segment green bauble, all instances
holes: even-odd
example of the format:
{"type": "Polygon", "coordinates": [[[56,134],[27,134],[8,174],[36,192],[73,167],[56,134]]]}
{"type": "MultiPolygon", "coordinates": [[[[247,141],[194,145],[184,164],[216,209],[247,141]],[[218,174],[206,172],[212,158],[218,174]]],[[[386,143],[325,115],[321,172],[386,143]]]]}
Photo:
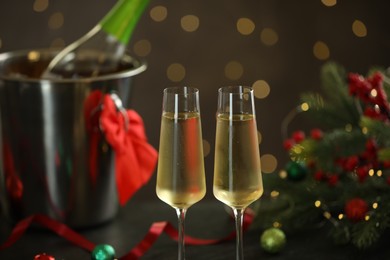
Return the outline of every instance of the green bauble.
{"type": "Polygon", "coordinates": [[[100,244],[102,245],[97,245],[94,249],[91,254],[91,259],[94,260],[114,260],[115,258],[115,251],[113,247],[107,244],[100,244]]]}
{"type": "Polygon", "coordinates": [[[284,233],[281,229],[275,228],[270,228],[265,230],[261,236],[260,242],[262,247],[266,252],[271,253],[277,253],[281,251],[285,245],[286,243],[286,237],[284,233]]]}
{"type": "Polygon", "coordinates": [[[287,174],[288,179],[295,181],[299,181],[304,179],[306,176],[308,172],[308,170],[306,166],[302,163],[291,161],[287,164],[286,168],[287,174]]]}

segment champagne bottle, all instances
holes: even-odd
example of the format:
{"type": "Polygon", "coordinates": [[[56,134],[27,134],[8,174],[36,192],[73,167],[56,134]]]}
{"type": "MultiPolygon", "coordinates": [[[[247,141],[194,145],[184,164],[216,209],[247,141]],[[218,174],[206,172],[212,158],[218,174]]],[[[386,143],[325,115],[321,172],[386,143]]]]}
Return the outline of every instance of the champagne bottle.
{"type": "Polygon", "coordinates": [[[144,10],[148,4],[149,0],[119,0],[104,18],[85,35],[65,48],[54,57],[43,74],[41,78],[56,78],[60,77],[67,78],[92,77],[113,72],[117,70],[136,25],[144,10]]]}

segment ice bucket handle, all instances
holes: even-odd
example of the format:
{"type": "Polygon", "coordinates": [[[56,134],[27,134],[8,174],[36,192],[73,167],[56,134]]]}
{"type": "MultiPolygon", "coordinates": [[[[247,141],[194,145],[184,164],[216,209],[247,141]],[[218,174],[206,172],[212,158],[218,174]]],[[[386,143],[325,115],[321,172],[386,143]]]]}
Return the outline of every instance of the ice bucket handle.
{"type": "MultiPolygon", "coordinates": [[[[113,92],[112,91],[109,95],[109,96],[112,100],[118,112],[120,112],[124,119],[124,126],[126,133],[129,129],[130,122],[129,117],[121,99],[117,93],[113,92]]],[[[99,116],[98,127],[97,125],[96,131],[104,132],[103,131],[104,129],[101,124],[100,119],[100,114],[103,109],[104,103],[103,105],[103,101],[102,100],[98,106],[97,106],[91,111],[89,116],[92,120],[95,116],[99,116]]]]}
{"type": "Polygon", "coordinates": [[[114,103],[118,111],[123,115],[124,121],[125,131],[127,132],[129,127],[130,121],[126,110],[123,105],[123,103],[119,96],[114,92],[113,91],[110,95],[110,96],[114,103]]]}

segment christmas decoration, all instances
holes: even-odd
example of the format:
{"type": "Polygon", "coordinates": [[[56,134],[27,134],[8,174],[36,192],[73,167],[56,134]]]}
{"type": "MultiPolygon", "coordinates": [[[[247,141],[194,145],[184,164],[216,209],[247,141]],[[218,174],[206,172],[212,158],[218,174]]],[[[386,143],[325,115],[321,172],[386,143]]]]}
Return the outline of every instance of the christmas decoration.
{"type": "Polygon", "coordinates": [[[255,220],[255,224],[265,227],[277,224],[285,230],[292,231],[304,228],[321,226],[328,227],[331,235],[337,243],[350,243],[359,248],[371,247],[390,227],[390,105],[387,97],[390,92],[390,81],[383,69],[374,68],[369,71],[366,77],[353,73],[347,73],[343,67],[331,61],[323,66],[321,73],[322,93],[304,93],[301,97],[302,103],[288,115],[288,119],[281,124],[285,140],[283,145],[290,155],[291,160],[280,174],[264,175],[271,202],[278,206],[278,210],[267,215],[260,202],[256,209],[261,217],[255,220]],[[287,129],[293,119],[300,114],[308,117],[310,123],[315,125],[314,129],[296,130],[290,134],[287,129]]]}
{"type": "Polygon", "coordinates": [[[365,217],[368,211],[368,206],[366,202],[362,199],[358,198],[355,198],[348,201],[345,206],[345,212],[348,219],[356,222],[364,220],[365,217]]]}
{"type": "MultiPolygon", "coordinates": [[[[91,253],[92,259],[114,259],[115,252],[111,246],[106,244],[96,245],[69,227],[62,223],[45,215],[39,214],[35,214],[19,221],[15,226],[7,240],[4,243],[0,244],[0,252],[11,246],[20,239],[29,227],[33,224],[39,224],[48,229],[77,246],[91,253]]],[[[173,240],[177,240],[178,236],[178,232],[173,225],[166,221],[162,221],[152,223],[144,238],[126,254],[118,258],[118,260],[133,260],[140,259],[164,232],[173,240]]],[[[225,237],[217,239],[202,239],[193,237],[186,235],[185,238],[186,244],[191,245],[209,245],[223,242],[234,239],[237,232],[233,231],[225,237]]],[[[254,218],[254,213],[249,207],[245,212],[243,218],[243,231],[246,231],[252,223],[254,218]]],[[[54,258],[44,253],[35,256],[34,260],[54,260],[54,258]]]]}
{"type": "Polygon", "coordinates": [[[97,245],[93,250],[91,254],[91,256],[92,260],[114,260],[115,258],[115,251],[113,247],[107,244],[100,244],[102,245],[97,245]]]}
{"type": "Polygon", "coordinates": [[[127,110],[122,107],[117,107],[116,102],[120,102],[118,97],[113,94],[103,94],[99,89],[91,92],[84,105],[84,115],[86,123],[86,127],[89,132],[90,138],[89,170],[92,183],[96,183],[97,173],[97,143],[104,138],[115,152],[115,173],[118,196],[120,205],[125,205],[130,198],[144,185],[150,180],[157,162],[157,152],[148,142],[145,131],[143,120],[137,112],[131,109],[127,110]]]}
{"type": "Polygon", "coordinates": [[[307,174],[307,169],[305,165],[301,163],[292,161],[287,164],[286,169],[287,173],[287,177],[291,180],[295,181],[299,181],[303,179],[304,179],[307,174]]]}
{"type": "Polygon", "coordinates": [[[281,251],[285,245],[286,243],[286,237],[284,233],[281,229],[277,228],[270,228],[265,230],[261,236],[260,240],[261,246],[266,252],[271,253],[277,253],[281,251]]]}
{"type": "Polygon", "coordinates": [[[101,115],[100,122],[108,142],[116,152],[115,164],[116,168],[116,181],[119,194],[119,202],[123,206],[131,196],[151,178],[154,169],[157,162],[157,151],[148,143],[144,129],[143,121],[139,114],[133,110],[121,111],[117,113],[114,101],[106,95],[103,102],[103,110],[101,115]],[[127,114],[128,124],[132,126],[126,129],[126,120],[121,113],[127,114]]]}
{"type": "Polygon", "coordinates": [[[45,253],[41,254],[39,254],[34,257],[34,260],[54,260],[56,259],[52,256],[48,255],[45,253]]]}

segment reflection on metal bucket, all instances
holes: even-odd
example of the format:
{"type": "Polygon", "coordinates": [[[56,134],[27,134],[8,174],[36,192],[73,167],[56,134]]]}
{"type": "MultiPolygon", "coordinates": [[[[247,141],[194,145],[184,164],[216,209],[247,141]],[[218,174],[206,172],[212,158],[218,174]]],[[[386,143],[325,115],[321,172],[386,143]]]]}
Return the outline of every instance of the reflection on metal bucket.
{"type": "Polygon", "coordinates": [[[39,79],[40,74],[55,53],[49,50],[32,50],[0,54],[0,80],[1,150],[2,161],[0,177],[1,190],[5,192],[4,210],[15,220],[36,213],[42,213],[75,227],[86,227],[102,223],[113,218],[119,209],[115,183],[115,175],[114,154],[103,138],[94,138],[98,127],[90,128],[90,122],[94,120],[94,113],[88,105],[87,99],[97,90],[102,93],[117,93],[126,107],[128,105],[133,77],[146,69],[146,65],[127,56],[123,60],[123,68],[115,73],[94,78],[80,79],[47,80],[39,79]],[[95,171],[95,179],[91,182],[91,171],[95,171]]]}

